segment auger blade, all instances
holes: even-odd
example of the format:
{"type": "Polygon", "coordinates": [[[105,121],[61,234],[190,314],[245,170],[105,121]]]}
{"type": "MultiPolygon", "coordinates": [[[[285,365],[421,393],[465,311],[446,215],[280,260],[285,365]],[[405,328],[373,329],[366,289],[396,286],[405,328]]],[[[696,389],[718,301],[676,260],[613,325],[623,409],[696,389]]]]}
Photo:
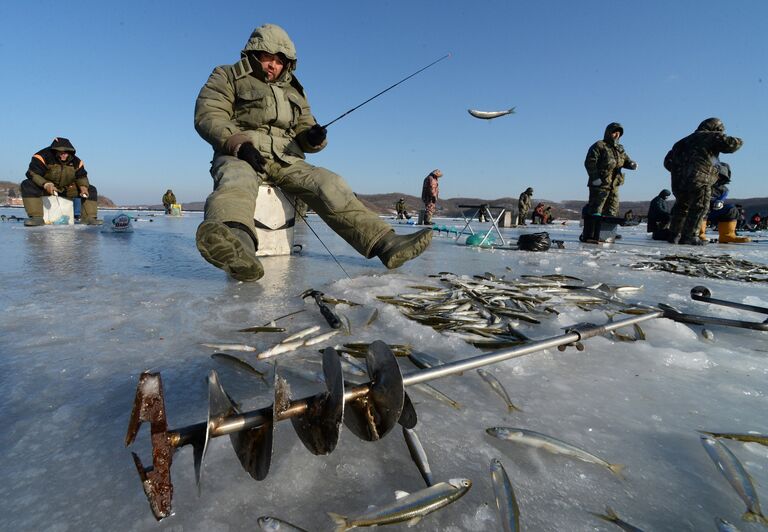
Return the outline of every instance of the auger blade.
{"type": "Polygon", "coordinates": [[[170,472],[175,448],[171,443],[167,428],[167,422],[164,404],[162,381],[159,373],[144,372],[140,377],[138,384],[125,441],[127,447],[132,444],[136,437],[142,422],[149,422],[151,426],[151,434],[153,466],[145,469],[137,455],[132,453],[142,484],[143,489],[148,500],[152,511],[158,521],[171,514],[173,489],[170,472]]]}
{"type": "Polygon", "coordinates": [[[417,424],[418,420],[415,408],[407,392],[404,395],[404,400],[402,412],[398,421],[401,426],[407,429],[413,429],[417,424]]]}
{"type": "Polygon", "coordinates": [[[316,455],[323,455],[330,454],[335,448],[338,442],[344,410],[344,382],[339,353],[334,349],[328,346],[323,353],[323,369],[327,391],[307,399],[307,410],[303,415],[291,418],[293,426],[302,442],[309,451],[316,455]]]}
{"type": "Polygon", "coordinates": [[[226,393],[219,381],[217,371],[211,370],[208,379],[208,388],[209,404],[205,436],[203,441],[202,450],[198,452],[199,446],[195,446],[194,461],[196,480],[199,494],[201,489],[201,484],[203,464],[207,451],[208,444],[211,437],[211,433],[215,427],[216,423],[219,419],[239,413],[234,402],[226,393]]]}
{"type": "Polygon", "coordinates": [[[367,394],[349,401],[344,423],[356,436],[367,441],[375,441],[381,438],[392,429],[401,417],[405,397],[403,378],[396,358],[387,344],[381,341],[375,341],[369,347],[366,358],[368,371],[371,381],[370,388],[367,394]]]}
{"type": "Polygon", "coordinates": [[[274,400],[271,411],[268,415],[268,420],[259,426],[232,434],[230,438],[236,454],[242,466],[251,477],[260,481],[267,477],[271,464],[273,445],[274,424],[280,413],[290,404],[288,383],[278,375],[275,365],[274,376],[274,400]]]}

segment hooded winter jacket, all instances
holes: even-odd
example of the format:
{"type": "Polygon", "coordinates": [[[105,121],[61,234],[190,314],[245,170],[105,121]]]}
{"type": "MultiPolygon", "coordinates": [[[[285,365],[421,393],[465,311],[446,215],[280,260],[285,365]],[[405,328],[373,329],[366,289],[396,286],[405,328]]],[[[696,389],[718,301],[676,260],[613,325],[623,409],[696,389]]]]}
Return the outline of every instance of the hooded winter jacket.
{"type": "Polygon", "coordinates": [[[251,142],[267,160],[288,164],[304,158],[305,152],[315,153],[325,147],[326,141],[318,146],[312,146],[305,140],[305,133],[316,123],[301,85],[293,74],[297,61],[295,46],[285,31],[276,25],[266,24],[254,30],[241,53],[241,59],[233,65],[217,66],[199,93],[196,103],[194,120],[196,131],[214,148],[214,156],[232,154],[226,143],[233,135],[241,134],[251,142]],[[283,71],[277,80],[268,83],[255,55],[259,51],[283,56],[285,60],[283,71]]]}
{"type": "Polygon", "coordinates": [[[623,126],[615,122],[608,125],[605,130],[603,139],[594,143],[589,149],[584,164],[589,177],[588,182],[588,187],[608,188],[621,185],[625,182],[621,169],[635,169],[637,166],[626,153],[623,146],[611,137],[612,132],[620,131],[623,136],[623,126]]]}
{"type": "Polygon", "coordinates": [[[518,212],[527,214],[528,213],[532,204],[532,196],[533,192],[531,188],[527,188],[524,192],[520,194],[518,201],[518,212]]]}
{"type": "Polygon", "coordinates": [[[740,138],[727,136],[722,121],[716,118],[709,118],[701,123],[693,133],[675,143],[664,159],[664,166],[672,175],[673,193],[675,188],[685,183],[700,183],[710,186],[715,183],[718,173],[718,158],[720,153],[732,153],[736,151],[742,146],[743,142],[740,138]]]}
{"type": "Polygon", "coordinates": [[[37,186],[41,188],[48,182],[53,183],[58,192],[62,193],[72,184],[88,187],[89,182],[83,161],[74,155],[76,150],[68,139],[61,137],[54,139],[50,146],[39,151],[32,157],[26,176],[37,186]],[[71,154],[66,161],[62,162],[58,156],[61,152],[67,152],[71,154]]]}
{"type": "Polygon", "coordinates": [[[176,203],[176,198],[174,193],[169,189],[163,196],[162,198],[162,202],[165,207],[169,207],[171,205],[176,203]]]}

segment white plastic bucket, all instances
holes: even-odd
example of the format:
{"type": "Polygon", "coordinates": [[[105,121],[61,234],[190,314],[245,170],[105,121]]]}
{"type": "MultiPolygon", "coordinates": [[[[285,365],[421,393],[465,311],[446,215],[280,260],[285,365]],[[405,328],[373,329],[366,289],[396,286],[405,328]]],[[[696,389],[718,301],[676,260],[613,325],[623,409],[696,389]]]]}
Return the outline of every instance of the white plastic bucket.
{"type": "Polygon", "coordinates": [[[43,215],[45,224],[67,224],[71,225],[75,222],[73,201],[69,199],[58,196],[42,196],[44,210],[43,215]]]}
{"type": "Polygon", "coordinates": [[[259,189],[254,215],[254,220],[258,242],[257,256],[288,255],[292,252],[294,240],[295,210],[292,197],[288,198],[278,187],[262,184],[259,189]]]}

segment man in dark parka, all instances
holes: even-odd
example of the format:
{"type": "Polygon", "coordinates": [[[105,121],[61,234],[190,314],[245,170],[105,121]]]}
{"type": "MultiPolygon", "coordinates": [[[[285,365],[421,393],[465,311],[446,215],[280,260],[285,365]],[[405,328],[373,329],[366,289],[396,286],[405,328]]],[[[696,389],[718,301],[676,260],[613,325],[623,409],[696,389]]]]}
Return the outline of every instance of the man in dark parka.
{"type": "Polygon", "coordinates": [[[667,202],[667,198],[672,194],[669,190],[663,189],[650,203],[648,211],[647,226],[647,232],[652,233],[653,240],[668,240],[668,230],[670,219],[670,207],[667,202]]]}
{"type": "Polygon", "coordinates": [[[701,225],[709,209],[712,188],[718,177],[719,153],[734,153],[743,145],[741,138],[726,136],[723,121],[713,117],[702,121],[693,133],[675,143],[664,159],[664,166],[671,174],[671,187],[676,200],[671,212],[670,232],[669,239],[671,243],[693,245],[702,245],[706,243],[698,237],[701,225]]]}
{"type": "Polygon", "coordinates": [[[25,179],[20,186],[23,204],[28,216],[24,224],[28,226],[44,225],[44,211],[43,196],[61,195],[72,200],[79,197],[82,201],[81,214],[81,222],[90,225],[99,225],[103,222],[97,219],[97,190],[90,182],[82,160],[75,155],[76,151],[69,139],[62,137],[56,137],[50,146],[39,151],[33,155],[25,179]]]}

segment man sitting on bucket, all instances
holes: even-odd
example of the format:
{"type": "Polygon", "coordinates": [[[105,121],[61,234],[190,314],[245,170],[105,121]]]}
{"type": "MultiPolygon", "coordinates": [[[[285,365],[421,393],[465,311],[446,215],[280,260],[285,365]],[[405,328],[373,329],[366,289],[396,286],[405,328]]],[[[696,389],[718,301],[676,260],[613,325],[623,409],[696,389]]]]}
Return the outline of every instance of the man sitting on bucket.
{"type": "Polygon", "coordinates": [[[49,146],[35,153],[30,163],[25,179],[20,186],[23,204],[28,216],[24,223],[25,226],[37,226],[44,225],[44,206],[42,197],[46,196],[61,195],[69,199],[82,198],[81,222],[90,225],[99,225],[103,222],[97,219],[97,192],[95,187],[90,185],[83,162],[75,154],[76,150],[68,139],[61,137],[56,137],[49,146]]]}
{"type": "Polygon", "coordinates": [[[204,220],[197,229],[196,246],[205,260],[241,281],[255,281],[263,276],[263,267],[254,254],[258,245],[253,219],[259,184],[266,182],[303,201],[352,247],[367,258],[378,257],[387,268],[396,268],[422,253],[431,242],[432,230],[426,229],[409,235],[397,236],[389,225],[364,206],[341,177],[326,169],[305,163],[305,153],[316,153],[326,146],[326,129],[319,125],[312,114],[302,86],[294,75],[297,59],[295,47],[287,33],[277,25],[267,24],[254,30],[235,64],[216,67],[198,95],[195,111],[195,129],[215,149],[211,172],[215,188],[206,200],[204,220]]]}

